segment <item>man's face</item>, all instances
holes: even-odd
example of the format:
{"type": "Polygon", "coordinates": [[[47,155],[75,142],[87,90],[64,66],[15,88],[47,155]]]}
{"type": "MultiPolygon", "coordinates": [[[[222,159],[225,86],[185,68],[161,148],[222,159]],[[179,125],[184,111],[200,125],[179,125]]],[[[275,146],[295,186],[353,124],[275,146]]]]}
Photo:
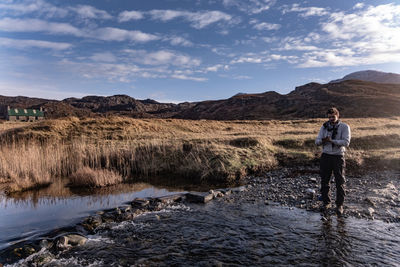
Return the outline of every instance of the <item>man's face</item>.
{"type": "Polygon", "coordinates": [[[328,114],[328,118],[330,122],[331,124],[332,122],[332,124],[337,122],[338,120],[338,115],[334,114],[328,114]]]}

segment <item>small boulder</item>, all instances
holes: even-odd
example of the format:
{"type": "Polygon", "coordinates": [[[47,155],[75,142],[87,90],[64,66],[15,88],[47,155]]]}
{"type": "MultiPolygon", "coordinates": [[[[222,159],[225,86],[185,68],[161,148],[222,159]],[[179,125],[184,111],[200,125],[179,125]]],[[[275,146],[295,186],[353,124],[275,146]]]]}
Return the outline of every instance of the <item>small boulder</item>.
{"type": "Polygon", "coordinates": [[[156,200],[162,203],[169,204],[174,202],[178,202],[182,200],[182,196],[181,194],[177,194],[175,195],[170,195],[156,198],[156,200]]]}
{"type": "Polygon", "coordinates": [[[188,202],[197,203],[206,203],[213,199],[214,195],[207,192],[190,192],[186,194],[186,199],[188,202]]]}
{"type": "Polygon", "coordinates": [[[53,246],[52,242],[47,241],[49,240],[44,239],[39,242],[39,247],[42,248],[48,249],[53,246]]]}
{"type": "Polygon", "coordinates": [[[364,201],[368,204],[373,207],[375,207],[375,205],[374,201],[367,197],[367,198],[364,199],[364,201]]]}
{"type": "Polygon", "coordinates": [[[66,236],[63,236],[59,237],[56,241],[56,247],[58,250],[62,250],[66,249],[69,245],[68,244],[68,238],[66,236]]]}
{"type": "Polygon", "coordinates": [[[147,207],[145,206],[149,205],[149,200],[140,198],[138,198],[134,199],[131,203],[131,204],[133,207],[142,208],[147,207]]]}
{"type": "Polygon", "coordinates": [[[225,195],[230,195],[232,192],[232,190],[228,188],[223,188],[225,189],[219,189],[217,190],[225,195]]]}
{"type": "Polygon", "coordinates": [[[120,206],[119,209],[122,213],[125,213],[131,211],[132,206],[130,205],[122,205],[124,206],[120,206]]]}
{"type": "Polygon", "coordinates": [[[306,195],[309,199],[313,199],[316,194],[316,191],[313,189],[310,188],[306,189],[306,195]]]}
{"type": "Polygon", "coordinates": [[[72,234],[65,236],[67,238],[69,246],[70,245],[75,246],[79,245],[83,245],[87,242],[87,238],[83,236],[76,234],[72,234]]]}
{"type": "Polygon", "coordinates": [[[232,188],[232,192],[237,193],[246,191],[246,186],[239,186],[241,187],[232,188]]]}

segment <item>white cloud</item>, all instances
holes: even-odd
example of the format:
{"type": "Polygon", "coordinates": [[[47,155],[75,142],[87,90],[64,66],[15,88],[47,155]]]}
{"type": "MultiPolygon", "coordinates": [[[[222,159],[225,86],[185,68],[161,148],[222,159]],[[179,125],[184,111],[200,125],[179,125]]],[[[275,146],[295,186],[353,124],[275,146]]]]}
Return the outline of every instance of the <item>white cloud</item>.
{"type": "Polygon", "coordinates": [[[306,51],[310,51],[319,50],[319,48],[313,45],[308,44],[307,40],[308,41],[313,39],[311,38],[316,38],[313,34],[309,35],[309,36],[305,38],[293,37],[287,37],[281,40],[281,46],[275,50],[282,51],[289,50],[306,51]]]}
{"type": "Polygon", "coordinates": [[[288,62],[292,64],[296,62],[297,62],[298,57],[297,56],[285,55],[276,54],[272,54],[271,55],[269,51],[263,51],[265,52],[253,53],[247,53],[246,55],[242,56],[239,57],[231,61],[230,64],[249,63],[255,64],[259,64],[268,63],[274,61],[281,61],[283,60],[288,62]]]}
{"type": "Polygon", "coordinates": [[[281,26],[282,25],[269,23],[265,22],[261,22],[263,23],[258,23],[253,25],[254,28],[258,30],[277,30],[281,28],[281,26]]]}
{"type": "Polygon", "coordinates": [[[144,16],[143,12],[137,11],[124,11],[119,14],[118,19],[119,22],[125,22],[133,20],[139,20],[144,18],[144,16]]]}
{"type": "Polygon", "coordinates": [[[72,45],[68,43],[58,42],[53,42],[38,40],[15,39],[5,38],[1,38],[0,36],[0,45],[3,46],[7,47],[23,49],[32,47],[49,49],[56,50],[64,50],[68,49],[72,47],[72,45]]]}
{"type": "Polygon", "coordinates": [[[110,19],[113,17],[105,11],[97,9],[97,8],[87,5],[79,5],[75,7],[70,7],[69,9],[77,13],[79,17],[80,17],[84,19],[110,19]]]}
{"type": "Polygon", "coordinates": [[[115,56],[110,52],[105,52],[101,53],[97,53],[93,54],[90,58],[94,61],[103,62],[116,62],[117,60],[115,56]]]}
{"type": "Polygon", "coordinates": [[[268,43],[272,43],[275,42],[279,40],[277,37],[263,37],[261,38],[264,42],[268,43]]]}
{"type": "MultiPolygon", "coordinates": [[[[352,12],[337,12],[330,14],[326,14],[327,18],[320,24],[321,31],[312,32],[305,37],[288,37],[282,40],[280,47],[275,50],[280,51],[290,50],[302,52],[296,60],[288,60],[289,63],[295,64],[299,67],[303,68],[333,66],[337,67],[342,66],[352,66],[400,62],[400,5],[392,4],[373,6],[369,6],[364,9],[362,5],[356,5],[358,8],[353,9],[352,12]]],[[[297,5],[293,5],[300,10],[297,5]]]]}
{"type": "Polygon", "coordinates": [[[43,0],[24,0],[17,3],[13,2],[0,4],[0,9],[5,10],[7,14],[16,15],[22,15],[31,13],[35,13],[47,17],[51,18],[55,17],[59,17],[63,18],[72,13],[77,14],[80,18],[87,19],[111,19],[112,17],[109,13],[103,10],[100,10],[92,6],[86,5],[69,6],[62,8],[54,5],[43,0]]]}
{"type": "Polygon", "coordinates": [[[231,64],[244,63],[263,63],[263,59],[261,57],[255,56],[243,56],[239,58],[231,61],[231,64]]]}
{"type": "MultiPolygon", "coordinates": [[[[159,66],[141,67],[130,62],[124,63],[118,63],[98,62],[94,63],[82,62],[76,62],[64,59],[59,64],[62,68],[64,72],[70,72],[75,73],[87,79],[101,79],[105,77],[111,82],[123,82],[127,83],[138,78],[153,79],[164,79],[169,78],[183,80],[188,80],[200,82],[208,80],[202,77],[197,77],[190,75],[194,72],[190,70],[171,70],[165,67],[159,66]]],[[[164,62],[168,56],[158,55],[157,60],[164,62]]]]}
{"type": "Polygon", "coordinates": [[[206,72],[216,72],[220,70],[221,69],[223,69],[228,70],[229,68],[229,66],[228,65],[216,64],[218,65],[211,66],[206,68],[205,71],[206,72]]]}
{"type": "Polygon", "coordinates": [[[180,36],[170,36],[172,37],[168,37],[164,38],[164,41],[167,41],[171,43],[169,44],[176,46],[181,45],[179,46],[184,46],[188,47],[193,46],[193,43],[190,41],[180,36]]]}
{"type": "Polygon", "coordinates": [[[171,78],[183,80],[188,80],[200,82],[207,81],[207,78],[199,77],[188,76],[183,74],[173,74],[172,73],[171,78]]]}
{"type": "Polygon", "coordinates": [[[27,20],[19,19],[5,18],[0,20],[0,30],[11,32],[44,32],[52,34],[71,35],[78,37],[92,38],[107,41],[123,41],[146,42],[152,41],[160,39],[158,36],[133,30],[133,31],[110,27],[94,29],[80,29],[66,23],[58,23],[35,19],[25,19],[27,20]]]}
{"type": "Polygon", "coordinates": [[[360,55],[364,54],[369,57],[374,54],[379,54],[385,58],[384,54],[394,54],[400,52],[400,5],[390,4],[385,5],[373,6],[356,13],[348,14],[341,12],[337,13],[333,13],[328,21],[322,24],[322,28],[328,35],[332,39],[336,40],[339,46],[345,46],[351,48],[360,55]]]}
{"type": "Polygon", "coordinates": [[[10,14],[15,15],[21,15],[35,12],[39,14],[44,15],[48,17],[63,17],[67,16],[68,12],[66,9],[57,7],[42,0],[37,0],[33,1],[29,0],[30,1],[24,1],[17,3],[10,1],[10,3],[0,3],[0,9],[10,14]]]}
{"type": "Polygon", "coordinates": [[[43,20],[35,19],[22,19],[4,18],[0,20],[0,30],[10,32],[46,32],[54,34],[66,34],[80,37],[85,35],[83,31],[69,24],[65,23],[60,23],[48,22],[43,20]]]}
{"type": "Polygon", "coordinates": [[[300,7],[300,5],[298,4],[294,4],[290,7],[285,6],[282,11],[283,15],[284,14],[291,12],[297,12],[301,14],[299,15],[303,17],[318,16],[324,16],[329,14],[329,12],[327,8],[313,7],[300,7]]]}
{"type": "Polygon", "coordinates": [[[180,66],[191,67],[200,65],[201,61],[200,60],[180,53],[167,50],[161,50],[153,52],[148,52],[144,50],[129,50],[124,50],[124,52],[131,56],[130,60],[134,62],[146,65],[169,65],[180,66]]]}
{"type": "Polygon", "coordinates": [[[355,4],[353,8],[356,9],[360,9],[364,7],[366,5],[364,3],[360,2],[361,3],[357,3],[356,6],[355,4]]]}
{"type": "Polygon", "coordinates": [[[190,22],[191,22],[191,26],[197,29],[201,29],[211,24],[221,21],[225,21],[230,22],[232,21],[232,17],[224,12],[218,11],[207,11],[191,12],[187,11],[165,10],[153,10],[149,12],[153,20],[160,20],[166,22],[178,18],[182,18],[190,22]]]}
{"type": "Polygon", "coordinates": [[[91,37],[97,39],[108,41],[126,41],[143,42],[147,42],[157,40],[161,38],[157,36],[152,34],[144,33],[140,31],[133,30],[133,31],[116,28],[111,27],[108,27],[104,28],[100,28],[91,32],[90,35],[91,37]]]}
{"type": "Polygon", "coordinates": [[[247,80],[252,79],[252,77],[245,75],[240,75],[236,76],[233,76],[233,79],[238,80],[247,80]]]}
{"type": "Polygon", "coordinates": [[[239,10],[248,14],[257,14],[267,10],[271,8],[270,7],[274,5],[276,1],[274,0],[245,0],[247,1],[239,0],[222,0],[223,5],[227,7],[233,7],[231,6],[238,8],[239,10]]]}

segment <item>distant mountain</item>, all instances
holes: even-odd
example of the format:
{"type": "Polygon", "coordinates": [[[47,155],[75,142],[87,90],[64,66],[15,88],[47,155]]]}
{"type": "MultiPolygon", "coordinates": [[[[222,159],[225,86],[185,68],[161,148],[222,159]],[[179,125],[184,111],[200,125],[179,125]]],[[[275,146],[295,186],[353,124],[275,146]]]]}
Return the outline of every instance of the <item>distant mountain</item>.
{"type": "Polygon", "coordinates": [[[341,81],[350,80],[357,80],[368,81],[378,83],[400,84],[400,74],[382,72],[378,71],[370,70],[366,70],[364,71],[360,71],[349,74],[345,76],[341,79],[331,81],[330,83],[341,82],[341,81]]]}
{"type": "Polygon", "coordinates": [[[89,117],[113,115],[126,116],[136,118],[173,118],[190,119],[235,120],[311,118],[324,116],[327,108],[333,106],[338,107],[343,117],[377,117],[400,116],[400,84],[380,83],[358,80],[345,80],[326,84],[311,83],[296,87],[295,90],[286,95],[271,91],[259,94],[238,94],[228,99],[214,101],[188,102],[178,104],[168,103],[160,103],[152,99],[138,100],[126,95],[102,96],[88,96],[81,98],[68,98],[61,101],[24,97],[12,97],[0,96],[0,107],[2,111],[8,106],[22,108],[35,108],[44,107],[46,118],[55,118],[71,116],[84,117],[89,117]]]}
{"type": "Polygon", "coordinates": [[[341,111],[341,115],[345,117],[375,117],[400,116],[400,85],[392,84],[381,84],[356,80],[351,80],[342,82],[325,84],[311,83],[298,87],[293,91],[286,95],[282,95],[275,92],[268,92],[260,94],[250,94],[235,96],[225,100],[199,102],[193,107],[178,113],[175,117],[186,119],[205,119],[226,120],[249,119],[279,119],[312,118],[325,116],[326,109],[332,106],[336,106],[341,111]]]}

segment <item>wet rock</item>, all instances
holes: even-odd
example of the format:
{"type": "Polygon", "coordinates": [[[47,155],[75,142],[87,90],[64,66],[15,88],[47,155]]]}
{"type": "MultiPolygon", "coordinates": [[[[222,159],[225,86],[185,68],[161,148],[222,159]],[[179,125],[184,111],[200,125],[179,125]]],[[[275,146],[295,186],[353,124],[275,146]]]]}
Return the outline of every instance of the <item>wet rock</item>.
{"type": "Polygon", "coordinates": [[[369,198],[365,198],[364,201],[371,206],[374,207],[376,206],[374,202],[374,201],[369,198]]]}
{"type": "Polygon", "coordinates": [[[310,180],[309,181],[312,183],[317,183],[317,179],[313,177],[312,177],[308,179],[310,180]]]}
{"type": "Polygon", "coordinates": [[[86,219],[85,223],[86,223],[93,227],[91,228],[96,228],[101,225],[103,221],[102,222],[102,217],[99,215],[95,215],[97,216],[90,216],[90,217],[86,219]]]}
{"type": "Polygon", "coordinates": [[[25,258],[31,255],[37,251],[32,247],[28,245],[24,245],[26,246],[16,248],[14,249],[13,250],[11,254],[15,257],[18,258],[25,258]]]}
{"type": "Polygon", "coordinates": [[[48,241],[49,240],[44,239],[39,242],[39,247],[42,248],[48,249],[52,247],[53,245],[53,243],[48,241]]]}
{"type": "Polygon", "coordinates": [[[130,212],[125,212],[127,213],[124,213],[120,216],[120,220],[123,221],[131,220],[134,219],[135,215],[134,213],[130,212]]]}
{"type": "Polygon", "coordinates": [[[225,195],[221,192],[217,191],[214,195],[214,197],[222,197],[225,195]]]}
{"type": "Polygon", "coordinates": [[[90,233],[94,233],[94,229],[95,230],[93,226],[87,223],[83,223],[81,224],[84,229],[90,233]]]}
{"type": "Polygon", "coordinates": [[[180,194],[176,194],[178,195],[172,195],[160,197],[156,198],[156,200],[162,203],[169,204],[174,202],[178,202],[182,200],[182,195],[180,194]]]}
{"type": "Polygon", "coordinates": [[[232,192],[233,191],[229,188],[224,188],[226,189],[219,189],[217,190],[227,196],[231,194],[232,192]]]}
{"type": "Polygon", "coordinates": [[[122,205],[124,206],[120,206],[119,209],[122,213],[125,213],[131,211],[132,207],[131,205],[122,205]]]}
{"type": "Polygon", "coordinates": [[[186,194],[186,199],[188,202],[197,203],[206,203],[213,199],[214,195],[207,192],[206,193],[202,192],[190,192],[186,194]]]}
{"type": "Polygon", "coordinates": [[[74,246],[80,245],[84,245],[87,241],[87,238],[83,236],[76,234],[69,234],[71,235],[63,236],[68,239],[67,240],[68,244],[74,246]]]}
{"type": "Polygon", "coordinates": [[[372,216],[373,216],[373,215],[375,211],[372,207],[369,207],[367,210],[367,215],[372,216]]]}
{"type": "Polygon", "coordinates": [[[65,236],[61,236],[63,237],[59,237],[56,241],[56,249],[59,250],[63,250],[69,247],[68,242],[68,238],[65,236]]]}
{"type": "Polygon", "coordinates": [[[242,186],[234,188],[230,189],[233,191],[231,192],[238,193],[243,192],[247,190],[246,187],[247,186],[242,186]]]}
{"type": "Polygon", "coordinates": [[[55,256],[51,253],[49,252],[47,252],[38,256],[34,259],[34,262],[40,266],[41,266],[50,262],[54,259],[55,256]]]}
{"type": "Polygon", "coordinates": [[[134,199],[131,203],[132,207],[144,208],[145,207],[150,204],[149,200],[140,198],[138,198],[134,199]]]}
{"type": "Polygon", "coordinates": [[[316,192],[315,190],[311,188],[307,188],[306,191],[307,198],[312,199],[315,197],[316,193],[316,192]]]}

